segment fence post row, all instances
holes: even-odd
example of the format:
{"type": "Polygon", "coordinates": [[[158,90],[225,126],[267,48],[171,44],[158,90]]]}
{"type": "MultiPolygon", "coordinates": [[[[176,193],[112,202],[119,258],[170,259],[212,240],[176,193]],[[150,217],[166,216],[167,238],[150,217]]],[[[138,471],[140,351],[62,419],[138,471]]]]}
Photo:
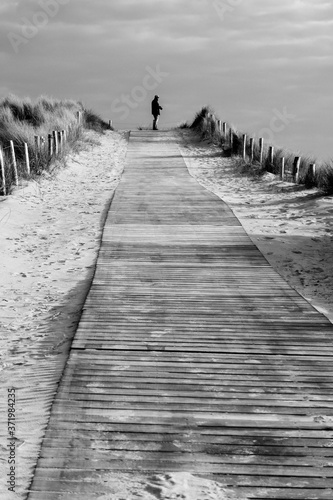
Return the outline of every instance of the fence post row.
{"type": "MultiPolygon", "coordinates": [[[[243,160],[246,160],[247,151],[251,163],[254,159],[255,139],[251,137],[249,140],[249,146],[247,143],[247,135],[243,133],[242,140],[242,156],[243,160]]],[[[296,184],[299,183],[300,178],[301,156],[295,156],[291,173],[296,184]]],[[[281,161],[279,167],[279,176],[281,180],[284,180],[286,175],[286,161],[285,157],[281,157],[281,161]]],[[[218,128],[219,132],[227,139],[227,122],[222,122],[221,120],[217,120],[218,128]]],[[[262,165],[264,157],[264,138],[259,138],[259,161],[262,165]]],[[[274,146],[269,146],[268,151],[268,161],[269,165],[273,165],[274,157],[274,146]]],[[[311,163],[309,166],[309,174],[313,180],[316,175],[316,163],[311,163]]],[[[233,131],[231,127],[229,129],[228,137],[230,148],[233,149],[233,131]]],[[[215,119],[211,113],[208,113],[206,117],[215,119]]]]}
{"type": "MultiPolygon", "coordinates": [[[[37,159],[42,148],[48,147],[47,148],[49,159],[51,159],[54,153],[57,154],[64,151],[67,140],[67,130],[62,130],[60,131],[54,131],[48,135],[48,142],[47,146],[43,136],[34,136],[35,149],[34,151],[36,160],[37,159]]],[[[5,155],[2,147],[0,144],[0,191],[5,195],[7,194],[6,181],[6,177],[5,155]]],[[[14,141],[10,139],[9,144],[11,165],[13,170],[14,178],[14,182],[17,187],[19,184],[17,162],[14,141]]],[[[23,142],[24,158],[23,160],[25,164],[27,174],[30,176],[31,172],[29,150],[28,144],[23,142]]]]}

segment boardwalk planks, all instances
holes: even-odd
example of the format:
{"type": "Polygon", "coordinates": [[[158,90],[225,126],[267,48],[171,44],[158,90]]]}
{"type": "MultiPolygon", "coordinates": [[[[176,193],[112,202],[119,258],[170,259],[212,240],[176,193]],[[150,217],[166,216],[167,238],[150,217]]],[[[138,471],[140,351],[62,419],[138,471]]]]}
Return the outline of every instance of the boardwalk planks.
{"type": "Polygon", "coordinates": [[[185,471],[218,481],[247,498],[319,500],[333,498],[333,360],[332,325],[281,279],[254,245],[228,206],[189,176],[173,133],[141,131],[131,135],[125,172],[114,197],[106,223],[96,271],[62,381],[57,394],[29,496],[29,500],[112,498],[112,473],[125,472],[134,475],[185,471]]]}

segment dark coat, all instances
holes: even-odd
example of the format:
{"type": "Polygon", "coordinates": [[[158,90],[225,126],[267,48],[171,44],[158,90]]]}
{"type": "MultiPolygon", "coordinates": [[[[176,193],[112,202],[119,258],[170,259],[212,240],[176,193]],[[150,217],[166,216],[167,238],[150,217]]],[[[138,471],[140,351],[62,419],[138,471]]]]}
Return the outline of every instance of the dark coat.
{"type": "Polygon", "coordinates": [[[153,116],[157,116],[160,115],[160,110],[164,109],[159,105],[158,99],[157,101],[156,97],[152,102],[152,114],[153,116]]]}

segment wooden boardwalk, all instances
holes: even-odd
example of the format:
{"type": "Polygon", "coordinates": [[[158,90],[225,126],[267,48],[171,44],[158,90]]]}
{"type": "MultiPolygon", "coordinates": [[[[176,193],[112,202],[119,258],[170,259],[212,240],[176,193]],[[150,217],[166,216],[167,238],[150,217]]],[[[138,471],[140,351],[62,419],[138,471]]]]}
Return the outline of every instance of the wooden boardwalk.
{"type": "Polygon", "coordinates": [[[131,134],[125,172],[113,200],[106,223],[96,272],[59,390],[55,400],[29,496],[31,500],[118,498],[110,493],[110,483],[103,483],[103,476],[113,472],[144,473],[184,471],[220,482],[251,499],[333,499],[333,328],[330,322],[292,289],[270,266],[248,236],[228,206],[201,186],[189,175],[172,132],[137,131],[131,134]]]}

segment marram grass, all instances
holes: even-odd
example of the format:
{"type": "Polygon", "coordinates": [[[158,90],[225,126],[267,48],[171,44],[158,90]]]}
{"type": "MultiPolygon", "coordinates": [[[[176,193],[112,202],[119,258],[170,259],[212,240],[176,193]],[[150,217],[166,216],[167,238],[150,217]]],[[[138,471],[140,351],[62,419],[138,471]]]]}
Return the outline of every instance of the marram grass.
{"type": "Polygon", "coordinates": [[[21,98],[11,95],[0,101],[0,144],[5,152],[6,174],[6,186],[8,191],[14,182],[13,169],[7,167],[12,165],[9,148],[9,141],[13,141],[17,160],[19,178],[26,177],[26,170],[24,164],[24,143],[28,145],[31,172],[32,176],[40,174],[44,170],[49,169],[51,162],[48,154],[46,142],[49,134],[55,130],[60,131],[65,129],[67,136],[66,151],[75,148],[78,142],[83,140],[83,129],[92,129],[101,133],[108,128],[108,124],[103,121],[98,115],[91,110],[85,109],[82,103],[72,100],[60,100],[45,96],[40,97],[34,101],[29,98],[21,98]],[[44,146],[37,155],[35,149],[35,135],[44,137],[44,146]],[[79,125],[77,116],[78,112],[82,112],[82,121],[79,125]]]}
{"type": "MultiPolygon", "coordinates": [[[[285,157],[285,167],[286,171],[291,171],[296,154],[280,148],[275,148],[274,153],[273,162],[271,163],[269,157],[269,146],[265,144],[263,154],[263,160],[260,164],[260,154],[258,142],[255,140],[253,160],[242,158],[243,132],[238,131],[232,126],[227,126],[227,133],[226,137],[219,131],[217,121],[213,111],[209,106],[204,106],[196,115],[192,123],[188,127],[200,133],[203,138],[209,139],[216,143],[220,144],[226,156],[237,156],[236,168],[240,171],[255,176],[262,175],[268,171],[278,176],[282,157],[285,157]],[[232,146],[230,143],[230,128],[232,137],[232,146]]],[[[319,164],[315,158],[301,156],[300,171],[298,182],[308,188],[316,187],[321,190],[326,194],[333,194],[333,161],[329,161],[324,163],[319,164]],[[311,167],[315,162],[316,170],[314,176],[311,167]]],[[[247,153],[249,156],[249,137],[247,133],[247,153]]]]}

